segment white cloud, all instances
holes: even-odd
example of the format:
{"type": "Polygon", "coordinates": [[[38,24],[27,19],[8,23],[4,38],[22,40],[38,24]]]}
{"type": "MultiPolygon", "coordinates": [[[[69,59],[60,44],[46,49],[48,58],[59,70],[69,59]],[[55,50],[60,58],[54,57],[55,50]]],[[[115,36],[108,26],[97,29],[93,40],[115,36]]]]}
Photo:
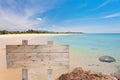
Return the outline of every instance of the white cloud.
{"type": "Polygon", "coordinates": [[[0,9],[0,29],[14,30],[20,30],[18,29],[22,30],[32,28],[32,25],[40,23],[38,21],[34,21],[29,19],[30,16],[26,15],[23,16],[23,15],[13,13],[13,12],[6,10],[0,9]]]}
{"type": "Polygon", "coordinates": [[[113,1],[116,1],[114,0],[106,0],[98,6],[97,9],[101,8],[107,5],[113,1]]]}
{"type": "Polygon", "coordinates": [[[2,29],[9,30],[20,30],[33,29],[36,27],[34,26],[42,23],[40,22],[44,20],[43,19],[38,17],[39,18],[36,18],[36,14],[40,14],[39,15],[53,8],[54,6],[57,2],[56,0],[51,1],[47,0],[46,1],[40,0],[25,0],[25,1],[29,1],[26,3],[25,2],[24,4],[24,0],[17,0],[18,1],[14,0],[0,0],[0,30],[4,30],[2,29]]]}
{"type": "Polygon", "coordinates": [[[37,19],[35,20],[42,21],[42,18],[35,18],[37,19]]]}
{"type": "Polygon", "coordinates": [[[105,18],[109,18],[120,17],[120,13],[113,13],[115,14],[111,14],[104,17],[105,18]]]}

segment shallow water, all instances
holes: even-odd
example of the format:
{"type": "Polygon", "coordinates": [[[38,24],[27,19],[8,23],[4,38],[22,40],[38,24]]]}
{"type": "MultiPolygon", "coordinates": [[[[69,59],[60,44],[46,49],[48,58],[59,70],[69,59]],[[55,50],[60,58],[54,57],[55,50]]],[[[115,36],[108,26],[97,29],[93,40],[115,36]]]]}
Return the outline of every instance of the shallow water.
{"type": "MultiPolygon", "coordinates": [[[[78,56],[77,54],[77,57],[80,57],[81,54],[91,55],[98,58],[101,56],[107,55],[110,56],[114,57],[116,60],[116,62],[114,63],[109,63],[113,66],[118,69],[120,69],[120,68],[117,67],[120,67],[120,34],[115,33],[113,34],[111,33],[107,34],[109,33],[100,34],[96,33],[98,34],[75,34],[71,35],[55,36],[50,39],[52,40],[57,44],[69,44],[70,46],[70,50],[72,53],[70,54],[75,54],[77,51],[78,56]]],[[[80,58],[77,60],[81,60],[80,58]]],[[[90,66],[92,64],[91,62],[90,66]]],[[[85,58],[84,60],[86,60],[85,58]]]]}
{"type": "Polygon", "coordinates": [[[92,54],[105,55],[109,55],[114,57],[118,59],[120,59],[120,34],[78,34],[74,35],[70,35],[58,36],[52,37],[52,39],[55,43],[60,44],[69,44],[72,50],[76,50],[82,52],[80,51],[85,52],[88,54],[92,54]]]}

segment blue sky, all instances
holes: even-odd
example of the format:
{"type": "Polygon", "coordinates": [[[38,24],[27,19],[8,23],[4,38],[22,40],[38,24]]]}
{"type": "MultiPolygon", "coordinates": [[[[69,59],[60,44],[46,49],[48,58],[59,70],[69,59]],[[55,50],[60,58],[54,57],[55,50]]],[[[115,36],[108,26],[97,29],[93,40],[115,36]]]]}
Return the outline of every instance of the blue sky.
{"type": "Polygon", "coordinates": [[[110,32],[114,33],[113,32],[117,33],[120,32],[120,0],[0,0],[0,30],[22,30],[33,29],[40,30],[59,31],[73,31],[92,32],[105,32],[103,33],[110,32]]]}

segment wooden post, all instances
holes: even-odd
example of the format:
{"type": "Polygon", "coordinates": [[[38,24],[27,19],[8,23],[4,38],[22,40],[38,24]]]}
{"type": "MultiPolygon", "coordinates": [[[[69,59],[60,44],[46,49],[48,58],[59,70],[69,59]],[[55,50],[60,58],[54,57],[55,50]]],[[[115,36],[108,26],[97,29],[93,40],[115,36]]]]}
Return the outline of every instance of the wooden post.
{"type": "Polygon", "coordinates": [[[52,80],[52,69],[49,69],[47,70],[48,74],[48,80],[52,80]]]}
{"type": "Polygon", "coordinates": [[[28,80],[28,70],[26,69],[22,69],[22,80],[28,80]]]}
{"type": "MultiPolygon", "coordinates": [[[[26,69],[22,69],[22,80],[28,80],[28,70],[26,69]]],[[[22,40],[22,45],[28,45],[28,40],[22,40]]]]}
{"type": "Polygon", "coordinates": [[[22,45],[28,45],[28,40],[22,40],[22,45]]]}
{"type": "MultiPolygon", "coordinates": [[[[52,80],[52,70],[50,65],[48,69],[47,68],[48,76],[48,80],[52,80]]],[[[47,44],[51,46],[53,45],[53,41],[48,41],[47,44]]],[[[49,59],[50,61],[50,56],[49,59]]],[[[49,62],[48,63],[49,65],[49,62]]]]}
{"type": "Polygon", "coordinates": [[[47,44],[49,45],[53,45],[53,41],[48,41],[47,44]]]}

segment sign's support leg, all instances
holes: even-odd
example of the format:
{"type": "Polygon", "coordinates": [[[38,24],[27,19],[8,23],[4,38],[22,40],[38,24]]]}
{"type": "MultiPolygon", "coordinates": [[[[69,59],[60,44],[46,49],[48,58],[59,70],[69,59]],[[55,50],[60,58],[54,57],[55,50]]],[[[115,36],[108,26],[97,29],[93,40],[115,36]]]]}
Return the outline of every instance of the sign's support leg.
{"type": "Polygon", "coordinates": [[[28,80],[28,70],[26,69],[22,69],[22,80],[28,80]]]}
{"type": "Polygon", "coordinates": [[[52,80],[52,69],[49,69],[47,70],[48,74],[48,80],[52,80]]]}

